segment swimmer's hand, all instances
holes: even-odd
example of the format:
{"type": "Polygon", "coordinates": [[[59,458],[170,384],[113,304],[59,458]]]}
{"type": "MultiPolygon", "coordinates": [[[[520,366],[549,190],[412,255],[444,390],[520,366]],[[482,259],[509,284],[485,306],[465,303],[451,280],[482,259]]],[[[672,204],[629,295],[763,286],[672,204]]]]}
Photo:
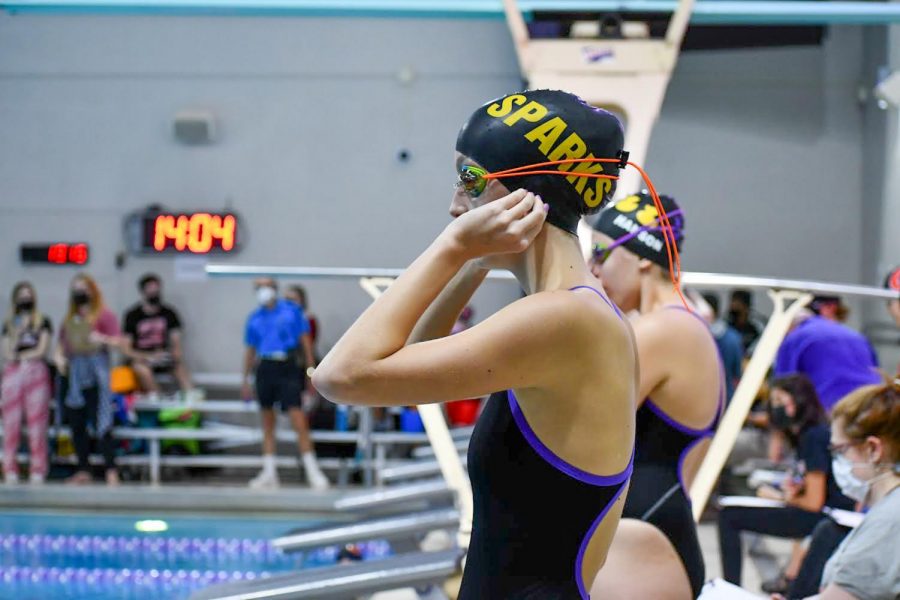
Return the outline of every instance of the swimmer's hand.
{"type": "Polygon", "coordinates": [[[547,214],[547,207],[539,197],[530,192],[520,189],[504,197],[468,211],[453,220],[442,233],[468,260],[495,254],[519,253],[527,249],[541,230],[547,214]]]}

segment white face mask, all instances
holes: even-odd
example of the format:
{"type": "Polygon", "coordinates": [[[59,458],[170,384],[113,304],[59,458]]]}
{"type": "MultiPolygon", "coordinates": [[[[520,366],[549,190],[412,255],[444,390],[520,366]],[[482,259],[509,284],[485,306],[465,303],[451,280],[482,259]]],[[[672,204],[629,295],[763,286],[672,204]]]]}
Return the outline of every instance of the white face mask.
{"type": "Polygon", "coordinates": [[[260,305],[266,305],[276,298],[276,292],[274,288],[267,286],[263,286],[257,289],[256,294],[257,300],[260,305]]]}
{"type": "Polygon", "coordinates": [[[833,458],[832,465],[832,472],[837,484],[845,496],[859,502],[865,502],[870,492],[872,484],[890,475],[889,471],[865,481],[861,480],[851,472],[854,466],[869,466],[869,463],[853,463],[845,455],[839,455],[833,458]]]}

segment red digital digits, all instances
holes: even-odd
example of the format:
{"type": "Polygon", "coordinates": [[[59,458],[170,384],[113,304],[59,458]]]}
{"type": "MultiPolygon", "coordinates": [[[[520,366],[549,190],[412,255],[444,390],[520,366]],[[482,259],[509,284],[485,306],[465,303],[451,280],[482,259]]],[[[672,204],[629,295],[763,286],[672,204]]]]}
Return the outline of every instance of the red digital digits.
{"type": "Polygon", "coordinates": [[[73,244],[68,248],[68,262],[77,265],[85,265],[88,261],[89,253],[87,244],[81,243],[73,244]]]}
{"type": "Polygon", "coordinates": [[[196,213],[188,215],[184,214],[176,215],[167,214],[156,216],[153,227],[153,249],[159,252],[165,251],[170,246],[180,253],[185,251],[195,254],[205,254],[217,247],[226,252],[233,250],[235,245],[237,222],[234,215],[215,215],[208,213],[196,213]]]}
{"type": "Polygon", "coordinates": [[[88,245],[84,243],[69,244],[65,243],[57,243],[49,246],[47,253],[47,262],[54,264],[63,265],[67,264],[82,265],[87,264],[89,257],[89,252],[88,245]]]}
{"type": "Polygon", "coordinates": [[[48,252],[48,262],[55,264],[66,264],[68,257],[68,244],[60,243],[49,245],[48,252]]]}

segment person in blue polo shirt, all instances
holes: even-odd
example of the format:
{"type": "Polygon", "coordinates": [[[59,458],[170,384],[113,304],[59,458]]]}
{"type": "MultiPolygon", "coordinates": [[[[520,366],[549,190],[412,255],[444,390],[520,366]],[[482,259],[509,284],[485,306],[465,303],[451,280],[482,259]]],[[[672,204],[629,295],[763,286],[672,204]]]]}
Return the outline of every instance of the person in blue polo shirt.
{"type": "Polygon", "coordinates": [[[326,489],[330,484],[319,469],[309,433],[308,421],[301,407],[301,397],[306,377],[299,367],[298,352],[303,350],[307,365],[314,366],[308,322],[302,310],[296,305],[278,297],[276,282],[269,277],[254,281],[258,306],[248,317],[245,330],[245,350],[242,394],[245,399],[251,398],[253,391],[250,384],[250,375],[255,372],[255,389],[260,408],[263,433],[263,470],[248,484],[254,488],[273,488],[279,485],[275,459],[276,453],[274,404],[278,403],[283,411],[287,412],[298,437],[298,443],[307,480],[314,489],[326,489]]]}

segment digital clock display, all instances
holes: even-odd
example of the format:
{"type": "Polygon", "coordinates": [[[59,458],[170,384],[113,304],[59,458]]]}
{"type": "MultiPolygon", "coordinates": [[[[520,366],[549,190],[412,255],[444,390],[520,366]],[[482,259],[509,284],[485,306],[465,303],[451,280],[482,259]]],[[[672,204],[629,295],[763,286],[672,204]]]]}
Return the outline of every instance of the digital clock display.
{"type": "Polygon", "coordinates": [[[238,248],[239,231],[239,220],[235,214],[202,212],[188,213],[177,213],[159,212],[140,215],[140,238],[137,250],[143,253],[175,253],[201,255],[212,253],[230,253],[238,248]]]}
{"type": "Polygon", "coordinates": [[[66,243],[58,242],[47,244],[24,244],[20,246],[20,258],[23,263],[58,265],[71,265],[80,266],[88,263],[90,255],[88,243],[66,243]]]}

